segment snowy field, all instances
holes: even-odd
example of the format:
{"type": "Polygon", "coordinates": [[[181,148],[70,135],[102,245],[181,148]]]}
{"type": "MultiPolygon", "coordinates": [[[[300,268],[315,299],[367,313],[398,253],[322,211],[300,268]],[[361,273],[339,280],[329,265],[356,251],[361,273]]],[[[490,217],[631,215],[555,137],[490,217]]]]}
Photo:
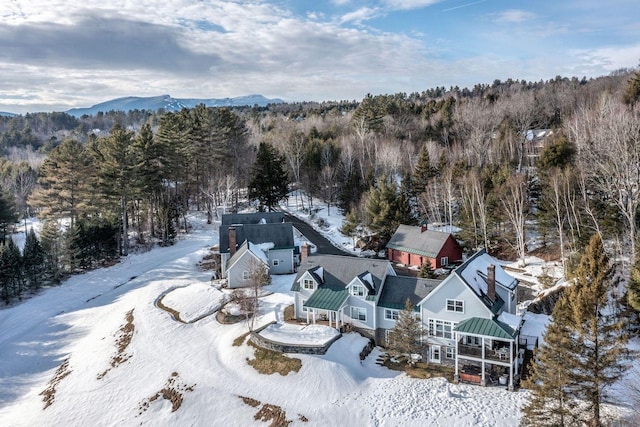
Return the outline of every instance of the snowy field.
{"type": "MultiPolygon", "coordinates": [[[[45,290],[23,302],[0,310],[0,426],[136,426],[264,426],[269,424],[254,418],[259,408],[248,405],[243,398],[281,407],[293,426],[516,426],[528,397],[527,391],[510,392],[501,388],[449,384],[443,379],[417,380],[375,364],[380,350],[376,349],[361,364],[359,354],[367,340],[354,333],[342,336],[324,356],[292,355],[303,362],[299,373],[261,375],[245,362],[255,351],[249,345],[233,346],[233,340],[247,332],[246,324],[220,325],[211,313],[221,305],[224,293],[206,285],[211,273],[199,271],[196,264],[218,240],[217,225],[207,225],[203,218],[191,218],[195,229],[173,246],[128,256],[116,265],[71,278],[60,286],[45,290]],[[194,321],[185,325],[155,304],[164,295],[163,303],[194,321]]],[[[294,302],[290,288],[294,276],[275,276],[268,295],[261,298],[261,312],[255,327],[282,320],[284,308],[294,302]]],[[[268,328],[267,337],[280,341],[291,339],[293,327],[280,325],[268,328]]],[[[306,338],[310,341],[325,339],[324,332],[310,328],[306,338]]]]}

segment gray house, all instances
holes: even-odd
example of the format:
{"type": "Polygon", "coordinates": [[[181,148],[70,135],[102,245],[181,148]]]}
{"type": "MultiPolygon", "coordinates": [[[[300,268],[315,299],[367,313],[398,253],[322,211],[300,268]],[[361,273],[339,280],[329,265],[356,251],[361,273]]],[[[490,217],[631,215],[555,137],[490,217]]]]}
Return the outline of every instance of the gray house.
{"type": "Polygon", "coordinates": [[[293,224],[284,222],[284,214],[279,212],[259,213],[223,215],[219,233],[222,278],[227,278],[228,286],[232,288],[243,286],[247,280],[241,278],[247,275],[246,264],[249,259],[258,259],[266,264],[270,274],[291,274],[295,272],[299,251],[294,242],[293,224]]]}
{"type": "Polygon", "coordinates": [[[459,380],[486,385],[491,379],[500,377],[504,384],[513,387],[520,369],[519,331],[522,325],[522,319],[516,315],[518,281],[504,270],[497,261],[483,250],[473,255],[442,281],[396,276],[389,261],[324,255],[304,257],[293,285],[295,316],[310,323],[326,320],[330,326],[341,328],[347,325],[372,338],[380,345],[386,345],[388,333],[394,326],[408,298],[414,305],[415,316],[419,317],[424,331],[422,340],[427,346],[426,357],[433,363],[448,363],[454,365],[456,376],[459,380]]]}

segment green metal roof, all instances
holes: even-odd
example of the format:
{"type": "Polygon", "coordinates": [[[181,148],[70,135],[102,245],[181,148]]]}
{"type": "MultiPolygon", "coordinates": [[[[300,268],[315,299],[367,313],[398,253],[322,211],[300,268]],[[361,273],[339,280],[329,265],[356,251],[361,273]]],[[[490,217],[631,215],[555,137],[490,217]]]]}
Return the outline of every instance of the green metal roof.
{"type": "Polygon", "coordinates": [[[326,286],[318,288],[305,303],[304,306],[308,308],[314,308],[335,311],[339,310],[348,298],[348,289],[344,288],[334,288],[326,286]]]}
{"type": "Polygon", "coordinates": [[[473,317],[458,324],[454,329],[454,331],[468,334],[487,336],[502,339],[513,340],[516,336],[516,332],[509,326],[502,322],[495,320],[477,317],[473,317]]]}

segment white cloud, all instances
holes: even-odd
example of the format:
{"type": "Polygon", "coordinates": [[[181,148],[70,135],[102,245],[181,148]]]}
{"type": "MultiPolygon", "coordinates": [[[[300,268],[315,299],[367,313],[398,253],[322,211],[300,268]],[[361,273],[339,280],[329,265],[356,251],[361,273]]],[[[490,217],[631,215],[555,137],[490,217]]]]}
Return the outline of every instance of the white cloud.
{"type": "Polygon", "coordinates": [[[500,22],[509,23],[519,23],[529,21],[537,18],[537,15],[531,12],[525,10],[515,9],[511,9],[495,14],[496,21],[500,22]]]}
{"type": "Polygon", "coordinates": [[[426,7],[440,2],[444,0],[383,0],[383,3],[389,8],[395,10],[411,10],[426,7]]]}
{"type": "Polygon", "coordinates": [[[358,24],[362,23],[362,21],[370,20],[383,14],[381,10],[377,8],[372,8],[364,7],[343,15],[340,18],[340,22],[343,23],[352,22],[358,24]]]}

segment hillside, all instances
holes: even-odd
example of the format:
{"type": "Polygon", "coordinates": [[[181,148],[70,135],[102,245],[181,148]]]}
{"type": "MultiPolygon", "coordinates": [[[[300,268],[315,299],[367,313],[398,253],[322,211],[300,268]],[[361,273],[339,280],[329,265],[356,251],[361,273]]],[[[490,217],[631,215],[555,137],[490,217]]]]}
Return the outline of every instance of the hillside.
{"type": "MultiPolygon", "coordinates": [[[[325,356],[298,356],[302,361],[302,370],[285,376],[257,374],[244,360],[252,357],[253,349],[247,346],[233,347],[231,342],[246,331],[244,324],[220,325],[212,315],[189,325],[178,323],[153,303],[163,292],[173,287],[206,281],[210,277],[196,268],[207,247],[217,242],[215,227],[200,222],[196,230],[174,246],[130,256],[118,265],[71,278],[61,286],[49,289],[25,302],[0,312],[0,323],[3,327],[0,337],[0,424],[4,426],[59,425],[253,425],[267,425],[254,420],[257,409],[244,403],[240,396],[281,407],[294,425],[372,425],[383,423],[398,425],[450,425],[454,420],[469,425],[514,425],[519,417],[519,408],[528,393],[450,384],[441,379],[414,380],[375,364],[375,352],[361,365],[357,355],[367,341],[352,333],[339,340],[325,356]],[[178,408],[168,400],[153,397],[164,388],[182,395],[178,408]],[[123,337],[126,331],[131,331],[128,344],[123,337]]],[[[292,300],[289,291],[291,276],[280,276],[270,288],[274,293],[263,300],[261,324],[269,321],[292,300]]]]}
{"type": "Polygon", "coordinates": [[[99,112],[140,110],[157,111],[161,109],[168,111],[179,111],[183,108],[193,108],[197,105],[204,104],[209,107],[225,107],[252,106],[256,105],[264,107],[269,104],[275,104],[284,102],[280,99],[270,99],[260,95],[255,94],[231,98],[211,98],[207,99],[189,98],[174,98],[169,95],[164,95],[153,97],[127,97],[119,98],[100,103],[87,108],[75,108],[65,111],[71,115],[77,117],[84,115],[94,115],[99,112]]]}

